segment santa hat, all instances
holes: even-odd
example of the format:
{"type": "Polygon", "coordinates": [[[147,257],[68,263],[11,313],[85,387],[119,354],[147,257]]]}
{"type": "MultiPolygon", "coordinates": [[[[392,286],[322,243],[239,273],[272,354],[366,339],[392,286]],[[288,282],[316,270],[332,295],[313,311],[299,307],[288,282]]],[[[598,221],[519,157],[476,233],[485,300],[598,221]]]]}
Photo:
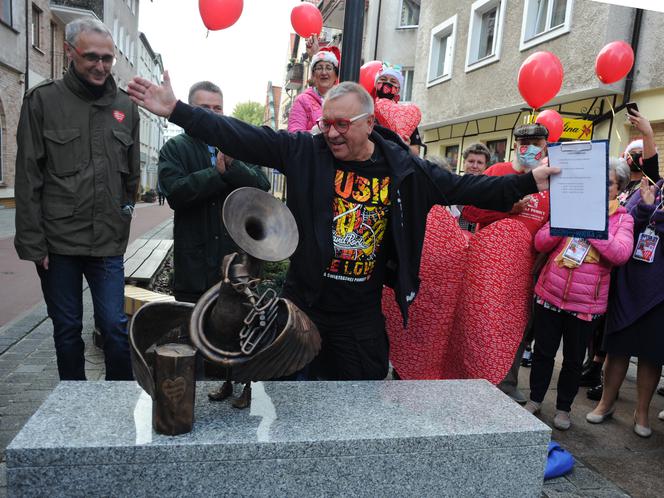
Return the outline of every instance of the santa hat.
{"type": "Polygon", "coordinates": [[[643,141],[642,139],[638,139],[631,142],[629,144],[626,148],[624,152],[624,156],[627,156],[632,149],[638,148],[643,149],[644,145],[643,146],[643,141]]]}
{"type": "Polygon", "coordinates": [[[404,83],[404,79],[403,75],[400,70],[399,70],[394,67],[388,66],[384,66],[381,70],[376,73],[375,81],[376,83],[380,76],[391,76],[397,79],[399,83],[399,90],[403,89],[404,83]]]}
{"type": "Polygon", "coordinates": [[[312,57],[311,66],[312,70],[318,62],[327,62],[333,65],[336,71],[338,72],[339,66],[339,61],[336,55],[330,50],[326,50],[322,49],[312,57]]]}

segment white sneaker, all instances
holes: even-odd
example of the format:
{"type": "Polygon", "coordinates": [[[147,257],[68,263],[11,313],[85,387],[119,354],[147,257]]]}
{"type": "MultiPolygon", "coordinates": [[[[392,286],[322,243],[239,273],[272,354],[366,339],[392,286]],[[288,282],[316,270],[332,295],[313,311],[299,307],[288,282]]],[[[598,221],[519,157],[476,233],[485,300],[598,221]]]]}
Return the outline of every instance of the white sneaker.
{"type": "Polygon", "coordinates": [[[658,417],[659,419],[664,421],[664,410],[662,410],[658,415],[658,417]]]}
{"type": "Polygon", "coordinates": [[[570,412],[567,411],[557,410],[553,423],[554,427],[558,429],[563,431],[567,430],[571,427],[571,423],[570,412]]]}
{"type": "Polygon", "coordinates": [[[530,413],[534,415],[538,413],[540,413],[539,412],[541,408],[541,403],[535,402],[531,400],[528,400],[525,405],[524,408],[530,413]]]}

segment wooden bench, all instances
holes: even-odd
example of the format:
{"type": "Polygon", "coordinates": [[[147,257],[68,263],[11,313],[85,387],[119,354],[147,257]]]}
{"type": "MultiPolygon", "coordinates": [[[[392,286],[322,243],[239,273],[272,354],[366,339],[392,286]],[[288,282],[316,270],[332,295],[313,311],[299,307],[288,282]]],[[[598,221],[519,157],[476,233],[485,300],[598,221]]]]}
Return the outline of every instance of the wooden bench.
{"type": "Polygon", "coordinates": [[[150,283],[155,277],[157,273],[162,266],[173,244],[173,240],[163,239],[138,239],[129,245],[125,253],[124,259],[125,273],[125,282],[140,283],[150,283]]]}

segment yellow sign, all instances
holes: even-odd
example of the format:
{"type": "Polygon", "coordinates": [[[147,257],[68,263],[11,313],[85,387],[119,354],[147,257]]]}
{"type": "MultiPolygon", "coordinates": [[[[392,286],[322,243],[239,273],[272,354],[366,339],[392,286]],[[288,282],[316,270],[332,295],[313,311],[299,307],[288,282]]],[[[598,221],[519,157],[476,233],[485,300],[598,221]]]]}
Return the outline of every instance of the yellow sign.
{"type": "Polygon", "coordinates": [[[564,127],[563,132],[560,138],[562,139],[577,140],[590,140],[592,136],[592,132],[593,122],[587,120],[563,118],[564,127]]]}

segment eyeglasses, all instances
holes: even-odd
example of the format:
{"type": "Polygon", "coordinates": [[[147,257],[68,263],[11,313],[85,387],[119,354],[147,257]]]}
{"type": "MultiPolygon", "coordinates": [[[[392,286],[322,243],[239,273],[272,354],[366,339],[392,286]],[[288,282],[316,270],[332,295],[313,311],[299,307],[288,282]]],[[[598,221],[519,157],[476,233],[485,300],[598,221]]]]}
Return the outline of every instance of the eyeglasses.
{"type": "Polygon", "coordinates": [[[96,64],[101,61],[103,65],[107,66],[115,64],[116,60],[115,55],[105,54],[107,55],[101,55],[94,53],[84,53],[80,52],[78,48],[72,44],[68,43],[69,46],[74,49],[75,52],[89,63],[96,64]]]}
{"type": "Polygon", "coordinates": [[[318,126],[323,133],[328,133],[333,125],[338,133],[343,135],[349,131],[351,125],[358,120],[370,115],[366,112],[349,119],[340,118],[332,120],[328,120],[321,117],[317,121],[318,126]]]}
{"type": "Polygon", "coordinates": [[[324,66],[320,64],[318,64],[314,67],[313,71],[316,72],[321,72],[325,71],[330,72],[334,71],[334,66],[330,65],[326,65],[324,66]]]}

